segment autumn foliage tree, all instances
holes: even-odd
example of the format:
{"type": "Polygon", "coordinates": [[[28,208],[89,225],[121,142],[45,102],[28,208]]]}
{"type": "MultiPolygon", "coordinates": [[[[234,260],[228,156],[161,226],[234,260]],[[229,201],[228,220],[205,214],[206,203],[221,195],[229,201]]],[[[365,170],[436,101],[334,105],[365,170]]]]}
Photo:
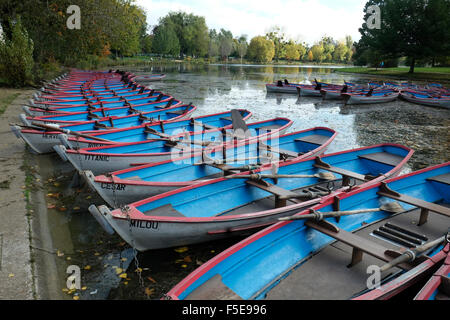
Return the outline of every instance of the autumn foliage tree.
{"type": "Polygon", "coordinates": [[[270,62],[274,58],[275,52],[275,47],[273,41],[269,40],[262,36],[257,36],[252,38],[249,45],[247,52],[247,56],[252,60],[259,62],[270,62]]]}

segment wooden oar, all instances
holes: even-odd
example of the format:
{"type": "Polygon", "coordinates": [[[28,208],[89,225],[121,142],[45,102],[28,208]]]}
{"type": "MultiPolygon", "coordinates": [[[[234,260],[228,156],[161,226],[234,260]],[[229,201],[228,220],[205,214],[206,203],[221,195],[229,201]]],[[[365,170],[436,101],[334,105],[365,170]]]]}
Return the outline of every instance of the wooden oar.
{"type": "Polygon", "coordinates": [[[260,180],[264,178],[269,178],[273,179],[282,178],[317,178],[325,180],[334,180],[337,178],[330,172],[320,172],[317,174],[310,175],[288,174],[252,174],[248,175],[228,176],[224,178],[231,179],[245,179],[260,180]]]}
{"type": "Polygon", "coordinates": [[[397,202],[390,202],[385,204],[378,208],[362,209],[358,210],[338,211],[326,212],[314,211],[310,214],[300,215],[279,218],[278,220],[282,221],[301,220],[310,219],[314,219],[319,221],[324,218],[333,217],[339,217],[347,215],[351,215],[372,212],[384,211],[392,213],[399,213],[404,211],[404,208],[397,202]]]}
{"type": "Polygon", "coordinates": [[[418,255],[436,246],[443,242],[447,239],[447,235],[445,235],[441,237],[426,243],[422,245],[412,249],[408,249],[406,252],[384,265],[380,268],[380,272],[383,272],[396,266],[402,263],[410,261],[414,261],[418,255]]]}
{"type": "Polygon", "coordinates": [[[62,129],[58,127],[52,125],[48,125],[34,122],[32,122],[32,125],[43,128],[49,130],[61,132],[69,135],[73,135],[89,139],[106,142],[115,142],[113,141],[85,134],[80,133],[66,129],[62,129]]]}

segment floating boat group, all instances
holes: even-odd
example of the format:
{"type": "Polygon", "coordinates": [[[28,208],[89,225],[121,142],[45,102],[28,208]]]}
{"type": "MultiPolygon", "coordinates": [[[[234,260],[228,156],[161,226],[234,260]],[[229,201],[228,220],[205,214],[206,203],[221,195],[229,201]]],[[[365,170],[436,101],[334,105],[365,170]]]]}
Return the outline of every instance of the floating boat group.
{"type": "MultiPolygon", "coordinates": [[[[196,107],[137,83],[135,75],[124,71],[92,72],[74,70],[49,83],[35,94],[21,117],[23,124],[11,124],[11,130],[37,153],[57,152],[61,159],[70,162],[91,188],[101,196],[105,204],[89,206],[89,211],[107,233],[116,233],[135,249],[141,251],[189,245],[238,235],[247,237],[202,265],[167,293],[167,299],[386,299],[397,295],[421,280],[426,282],[416,299],[449,299],[450,203],[450,162],[403,175],[401,173],[413,153],[412,149],[398,144],[386,143],[328,154],[326,150],[338,133],[327,127],[306,128],[295,132],[287,132],[294,122],[286,117],[249,123],[252,113],[244,109],[235,109],[216,114],[193,117],[196,107]],[[373,283],[368,282],[368,269],[378,272],[373,283]]],[[[370,93],[374,100],[389,94],[394,85],[366,89],[350,83],[340,86],[316,82],[316,86],[280,84],[305,95],[335,95],[352,92],[351,98],[370,93]]]]}
{"type": "Polygon", "coordinates": [[[345,104],[368,104],[392,102],[398,98],[414,103],[429,106],[450,108],[450,89],[445,88],[438,84],[431,84],[425,87],[404,83],[401,84],[389,83],[380,84],[376,83],[370,83],[364,86],[346,82],[344,85],[338,85],[319,82],[316,79],[314,85],[304,84],[295,84],[289,83],[285,78],[284,82],[280,80],[272,84],[266,84],[267,92],[284,93],[294,93],[300,96],[321,97],[325,100],[343,100],[345,104]]]}

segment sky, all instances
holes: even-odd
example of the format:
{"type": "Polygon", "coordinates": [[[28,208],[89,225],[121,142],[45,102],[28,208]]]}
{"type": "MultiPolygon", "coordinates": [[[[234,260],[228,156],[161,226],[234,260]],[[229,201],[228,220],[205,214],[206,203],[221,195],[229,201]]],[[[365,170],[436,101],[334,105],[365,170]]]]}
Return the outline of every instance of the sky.
{"type": "Polygon", "coordinates": [[[205,17],[208,28],[218,30],[222,28],[231,31],[235,37],[246,34],[249,41],[253,36],[264,35],[272,26],[280,26],[288,38],[310,44],[320,40],[324,35],[332,37],[336,40],[343,40],[347,34],[352,36],[353,40],[359,40],[360,36],[358,29],[363,24],[363,8],[367,0],[226,0],[137,0],[136,4],[144,8],[147,15],[147,23],[151,26],[158,24],[158,20],[172,11],[183,11],[205,17]]]}

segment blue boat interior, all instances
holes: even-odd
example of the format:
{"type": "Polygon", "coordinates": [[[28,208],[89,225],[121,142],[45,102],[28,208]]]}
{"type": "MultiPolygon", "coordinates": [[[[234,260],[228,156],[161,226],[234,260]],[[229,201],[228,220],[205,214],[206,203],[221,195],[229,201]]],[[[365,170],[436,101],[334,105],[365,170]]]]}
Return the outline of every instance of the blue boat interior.
{"type": "Polygon", "coordinates": [[[106,129],[123,128],[131,127],[135,126],[139,126],[145,123],[149,123],[155,121],[163,121],[172,119],[178,117],[190,109],[192,107],[185,105],[183,105],[178,107],[174,107],[169,110],[143,112],[139,115],[129,116],[125,116],[114,118],[110,118],[106,120],[91,121],[84,123],[79,123],[64,125],[63,128],[73,131],[90,131],[106,129]]]}
{"type": "MultiPolygon", "coordinates": [[[[149,98],[145,99],[135,100],[141,104],[137,105],[133,105],[131,110],[129,107],[124,107],[124,102],[120,102],[116,104],[108,104],[105,109],[97,111],[93,110],[94,111],[86,112],[85,110],[81,113],[77,113],[60,115],[54,115],[42,117],[47,121],[55,120],[68,121],[87,121],[91,120],[95,118],[101,118],[111,116],[124,116],[137,112],[133,110],[135,110],[143,112],[147,112],[164,109],[162,108],[169,107],[180,102],[179,100],[175,100],[168,103],[167,101],[158,103],[155,103],[153,98],[149,98]]],[[[88,107],[82,107],[86,109],[88,107]]]]}
{"type": "Polygon", "coordinates": [[[124,180],[125,179],[131,178],[143,181],[162,182],[171,182],[209,179],[222,176],[224,172],[224,163],[233,173],[232,169],[252,165],[250,168],[258,168],[258,165],[280,160],[280,154],[285,156],[289,159],[295,158],[301,155],[314,150],[330,140],[334,132],[330,130],[318,129],[314,129],[303,132],[275,137],[262,141],[226,149],[224,154],[222,147],[209,152],[206,150],[203,156],[198,155],[184,159],[174,160],[155,166],[136,168],[123,173],[118,173],[114,175],[124,180]],[[211,160],[222,164],[216,167],[211,160]]]}
{"type": "MultiPolygon", "coordinates": [[[[185,120],[165,123],[161,125],[150,125],[149,127],[159,132],[162,132],[171,136],[181,134],[187,131],[192,132],[203,131],[208,129],[221,128],[227,126],[232,125],[231,112],[195,118],[195,123],[190,120],[185,120]]],[[[106,132],[103,134],[98,135],[98,137],[109,140],[119,142],[132,142],[145,141],[154,138],[160,137],[151,133],[150,133],[146,127],[141,127],[137,128],[133,128],[116,132],[106,132]]],[[[248,111],[242,110],[240,112],[242,117],[246,117],[250,114],[248,111]]]]}
{"type": "MultiPolygon", "coordinates": [[[[186,217],[206,217],[232,215],[270,210],[278,206],[272,193],[260,187],[248,183],[247,179],[228,179],[199,187],[156,200],[142,203],[138,208],[143,213],[153,210],[157,214],[154,209],[170,204],[177,212],[186,217]],[[212,208],[210,203],[215,203],[212,208]]],[[[316,159],[290,163],[279,168],[278,174],[296,175],[307,175],[312,177],[292,178],[281,178],[277,181],[267,178],[262,180],[290,192],[294,192],[316,186],[335,189],[342,186],[342,175],[335,171],[354,175],[354,183],[362,183],[367,175],[375,177],[389,171],[400,163],[407,154],[407,150],[393,146],[377,146],[377,147],[362,149],[323,157],[324,161],[333,168],[334,179],[330,181],[322,179],[321,176],[312,176],[321,173],[330,171],[317,167],[316,159]]],[[[271,174],[270,168],[258,173],[265,174],[271,174]]],[[[296,204],[289,199],[285,205],[296,204]]]]}
{"type": "MultiPolygon", "coordinates": [[[[143,141],[140,143],[120,145],[118,146],[106,146],[93,150],[86,149],[89,152],[97,152],[117,154],[133,154],[163,152],[178,152],[178,148],[175,148],[166,141],[143,141]]],[[[196,134],[190,135],[190,141],[215,142],[221,143],[224,141],[228,142],[233,140],[236,132],[231,128],[225,129],[226,134],[224,139],[221,130],[211,130],[196,134]]],[[[289,120],[281,119],[274,119],[258,123],[252,123],[247,125],[248,130],[247,132],[248,136],[255,137],[267,132],[272,129],[277,129],[287,124],[289,120]]],[[[180,144],[182,148],[188,148],[192,150],[184,150],[183,153],[200,150],[204,147],[194,144],[192,146],[182,142],[184,138],[183,137],[180,144]]],[[[242,135],[237,135],[238,138],[246,138],[242,135]]],[[[156,135],[152,134],[152,139],[156,135]]]]}
{"type": "MultiPolygon", "coordinates": [[[[382,266],[385,262],[373,255],[364,254],[361,261],[351,264],[354,251],[347,242],[353,241],[361,247],[367,247],[366,240],[374,246],[395,250],[415,247],[440,237],[447,232],[450,220],[448,215],[430,212],[428,219],[424,224],[418,225],[421,210],[410,202],[400,201],[394,196],[385,196],[384,190],[379,187],[374,187],[360,192],[339,201],[339,210],[372,209],[396,201],[403,208],[404,212],[393,214],[383,210],[343,216],[338,220],[334,218],[326,218],[325,222],[335,225],[344,240],[330,235],[334,232],[320,231],[320,224],[314,221],[298,220],[291,221],[265,232],[225,258],[215,263],[180,295],[181,299],[213,298],[217,292],[231,299],[339,299],[355,297],[367,291],[368,267],[372,265],[382,266]]],[[[432,205],[439,205],[440,210],[447,210],[450,206],[450,164],[436,169],[412,175],[387,183],[388,188],[405,196],[424,201],[432,205]]],[[[382,280],[388,278],[394,273],[401,273],[409,268],[402,266],[398,266],[382,274],[382,280]]],[[[335,204],[322,206],[319,212],[330,212],[336,209],[335,204]]],[[[431,256],[440,251],[441,245],[428,250],[425,254],[431,256]]]]}

